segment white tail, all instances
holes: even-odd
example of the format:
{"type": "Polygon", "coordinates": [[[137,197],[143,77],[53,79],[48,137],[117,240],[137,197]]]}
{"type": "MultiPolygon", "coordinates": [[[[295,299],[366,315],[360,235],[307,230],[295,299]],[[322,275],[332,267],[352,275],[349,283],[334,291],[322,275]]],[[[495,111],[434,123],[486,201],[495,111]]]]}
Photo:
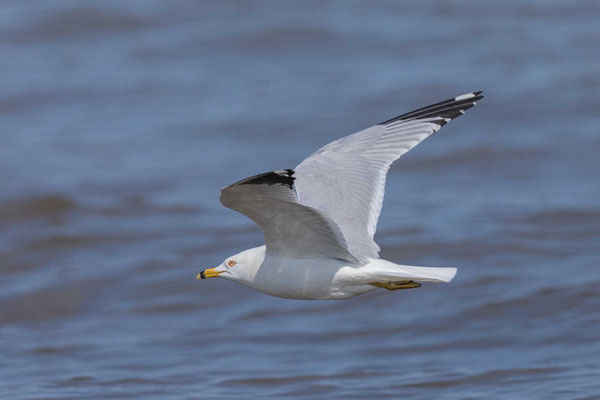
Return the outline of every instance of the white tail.
{"type": "Polygon", "coordinates": [[[372,269],[374,277],[383,281],[394,281],[407,280],[422,281],[441,282],[448,283],[453,279],[457,272],[457,268],[445,267],[424,267],[400,265],[384,260],[378,259],[373,261],[368,265],[368,269],[372,269]]]}

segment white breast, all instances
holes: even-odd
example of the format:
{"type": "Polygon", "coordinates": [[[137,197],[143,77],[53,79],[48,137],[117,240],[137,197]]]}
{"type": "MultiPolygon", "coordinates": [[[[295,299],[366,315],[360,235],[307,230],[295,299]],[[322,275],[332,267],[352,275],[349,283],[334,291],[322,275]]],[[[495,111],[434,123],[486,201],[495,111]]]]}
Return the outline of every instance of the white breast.
{"type": "Polygon", "coordinates": [[[255,276],[253,281],[244,284],[269,295],[286,298],[299,299],[341,299],[364,293],[375,289],[375,287],[363,284],[356,279],[355,274],[361,275],[360,269],[344,261],[332,259],[293,259],[267,256],[255,276]]]}

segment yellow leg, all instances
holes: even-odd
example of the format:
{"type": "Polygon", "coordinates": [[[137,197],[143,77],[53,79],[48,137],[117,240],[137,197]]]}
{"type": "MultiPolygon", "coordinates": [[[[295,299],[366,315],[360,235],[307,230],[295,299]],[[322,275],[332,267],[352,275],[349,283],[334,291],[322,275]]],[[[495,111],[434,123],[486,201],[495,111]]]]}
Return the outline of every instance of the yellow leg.
{"type": "Polygon", "coordinates": [[[421,284],[413,281],[399,281],[393,282],[389,281],[391,282],[385,282],[383,283],[379,282],[371,283],[371,285],[389,290],[409,289],[413,288],[417,288],[421,286],[421,284]]]}

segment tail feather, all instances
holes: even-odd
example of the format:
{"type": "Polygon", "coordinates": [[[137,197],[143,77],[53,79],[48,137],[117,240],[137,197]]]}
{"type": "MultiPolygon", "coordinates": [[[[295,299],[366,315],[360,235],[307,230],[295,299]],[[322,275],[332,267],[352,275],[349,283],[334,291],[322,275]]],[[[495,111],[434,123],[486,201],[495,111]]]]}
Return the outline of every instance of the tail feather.
{"type": "Polygon", "coordinates": [[[448,283],[453,279],[457,272],[457,268],[445,267],[424,267],[400,265],[390,263],[394,267],[386,265],[384,268],[377,268],[377,270],[373,272],[372,276],[378,280],[389,281],[410,280],[424,282],[422,281],[441,282],[448,283]]]}

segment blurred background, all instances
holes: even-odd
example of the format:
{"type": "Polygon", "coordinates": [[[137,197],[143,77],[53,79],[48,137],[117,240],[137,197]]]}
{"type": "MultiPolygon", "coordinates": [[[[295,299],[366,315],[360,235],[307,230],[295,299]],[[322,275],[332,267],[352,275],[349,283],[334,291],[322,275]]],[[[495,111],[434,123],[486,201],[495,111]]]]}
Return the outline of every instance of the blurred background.
{"type": "Polygon", "coordinates": [[[593,399],[600,393],[600,186],[599,181],[600,3],[591,1],[390,2],[88,1],[2,1],[0,12],[0,385],[1,399],[26,399],[365,398],[496,398],[593,399]],[[395,163],[388,176],[386,198],[376,238],[383,258],[404,264],[460,267],[456,280],[448,285],[427,285],[415,290],[394,292],[380,291],[340,302],[296,301],[273,298],[226,280],[196,281],[195,274],[246,248],[263,244],[261,233],[248,219],[219,205],[219,188],[245,177],[270,170],[294,167],[305,157],[328,142],[410,110],[475,90],[484,90],[485,100],[395,163]]]}

